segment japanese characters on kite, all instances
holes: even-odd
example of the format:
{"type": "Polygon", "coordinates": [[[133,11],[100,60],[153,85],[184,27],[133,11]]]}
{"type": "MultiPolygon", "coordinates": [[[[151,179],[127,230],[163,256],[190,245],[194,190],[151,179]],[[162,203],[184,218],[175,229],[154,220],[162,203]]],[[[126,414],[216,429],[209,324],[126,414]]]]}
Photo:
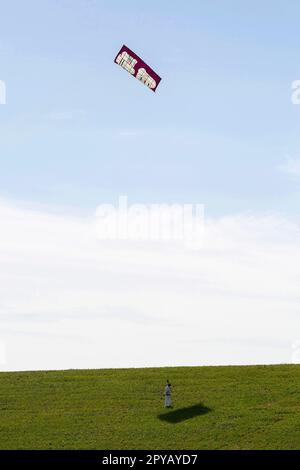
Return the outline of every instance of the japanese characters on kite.
{"type": "Polygon", "coordinates": [[[115,63],[119,65],[144,84],[153,91],[156,91],[156,89],[161,80],[161,79],[152,68],[148,65],[139,57],[124,44],[121,49],[117,55],[115,59],[115,63]]]}

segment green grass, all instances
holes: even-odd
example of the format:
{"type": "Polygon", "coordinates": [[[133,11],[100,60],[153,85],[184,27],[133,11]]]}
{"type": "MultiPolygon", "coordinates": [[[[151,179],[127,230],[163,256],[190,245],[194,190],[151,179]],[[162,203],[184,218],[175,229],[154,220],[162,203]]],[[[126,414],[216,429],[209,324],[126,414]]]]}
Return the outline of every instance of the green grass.
{"type": "Polygon", "coordinates": [[[274,366],[166,368],[109,370],[80,370],[41,372],[0,373],[0,449],[300,449],[300,367],[296,365],[274,366]],[[171,411],[163,409],[163,389],[166,378],[172,382],[174,407],[171,411]]]}

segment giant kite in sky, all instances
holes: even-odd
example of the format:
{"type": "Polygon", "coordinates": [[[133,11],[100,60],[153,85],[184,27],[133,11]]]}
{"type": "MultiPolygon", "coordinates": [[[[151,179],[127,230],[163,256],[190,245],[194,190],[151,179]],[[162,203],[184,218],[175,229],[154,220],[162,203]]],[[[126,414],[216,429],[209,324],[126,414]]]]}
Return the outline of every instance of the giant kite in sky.
{"type": "Polygon", "coordinates": [[[155,92],[158,85],[161,80],[161,78],[154,72],[152,68],[148,65],[139,57],[125,45],[123,45],[116,57],[114,62],[119,65],[143,83],[150,89],[155,92]]]}

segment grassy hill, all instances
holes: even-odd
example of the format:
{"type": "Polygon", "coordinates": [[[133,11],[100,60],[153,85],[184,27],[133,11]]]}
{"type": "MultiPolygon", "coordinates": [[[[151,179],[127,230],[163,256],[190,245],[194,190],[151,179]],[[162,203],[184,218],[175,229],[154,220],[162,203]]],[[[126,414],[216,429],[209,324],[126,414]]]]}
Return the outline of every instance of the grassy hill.
{"type": "Polygon", "coordinates": [[[224,367],[194,367],[112,370],[79,370],[42,372],[0,373],[0,449],[199,449],[300,449],[300,366],[294,365],[274,366],[224,367]],[[174,409],[164,410],[162,394],[166,378],[172,382],[174,409]]]}

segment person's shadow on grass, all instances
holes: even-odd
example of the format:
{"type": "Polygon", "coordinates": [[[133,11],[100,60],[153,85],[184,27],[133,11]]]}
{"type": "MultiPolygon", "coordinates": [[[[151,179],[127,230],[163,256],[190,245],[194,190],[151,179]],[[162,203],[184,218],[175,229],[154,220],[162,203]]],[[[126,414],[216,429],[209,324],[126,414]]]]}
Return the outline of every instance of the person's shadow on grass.
{"type": "Polygon", "coordinates": [[[163,421],[165,421],[171,423],[178,423],[207,413],[213,410],[207,407],[200,403],[188,407],[177,409],[173,411],[169,411],[169,412],[158,415],[158,418],[163,421]]]}

